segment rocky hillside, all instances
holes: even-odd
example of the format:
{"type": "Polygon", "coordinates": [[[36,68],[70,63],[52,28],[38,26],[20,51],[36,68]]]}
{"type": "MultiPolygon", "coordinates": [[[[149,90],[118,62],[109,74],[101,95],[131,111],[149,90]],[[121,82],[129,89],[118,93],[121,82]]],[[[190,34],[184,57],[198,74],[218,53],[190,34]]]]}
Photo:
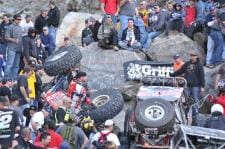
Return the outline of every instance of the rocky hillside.
{"type": "MultiPolygon", "coordinates": [[[[10,15],[11,16],[17,13],[24,14],[22,15],[29,14],[35,17],[39,14],[41,9],[49,7],[48,6],[48,1],[46,0],[0,0],[0,17],[4,14],[6,13],[10,15]]],[[[99,0],[54,0],[59,8],[60,8],[62,16],[61,18],[63,18],[68,11],[80,11],[84,12],[93,13],[91,14],[98,12],[100,3],[99,4],[99,0]]]]}

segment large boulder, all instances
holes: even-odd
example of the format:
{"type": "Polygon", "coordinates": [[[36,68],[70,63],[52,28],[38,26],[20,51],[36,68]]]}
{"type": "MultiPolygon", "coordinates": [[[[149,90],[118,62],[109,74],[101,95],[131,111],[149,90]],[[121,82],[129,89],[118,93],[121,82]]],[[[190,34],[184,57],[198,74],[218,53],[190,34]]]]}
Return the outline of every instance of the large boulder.
{"type": "Polygon", "coordinates": [[[125,81],[124,74],[123,64],[128,61],[137,60],[146,60],[146,56],[145,55],[141,53],[137,53],[123,50],[118,51],[110,50],[102,50],[102,49],[98,47],[96,43],[94,43],[85,48],[81,48],[82,55],[83,57],[81,61],[81,70],[86,71],[88,75],[89,79],[89,80],[88,84],[91,89],[95,89],[98,90],[104,88],[109,88],[111,87],[119,89],[124,93],[125,97],[125,99],[133,99],[135,98],[138,87],[138,83],[134,82],[125,81]],[[129,91],[131,91],[131,89],[133,94],[131,95],[129,91]]]}
{"type": "Polygon", "coordinates": [[[205,58],[205,54],[203,49],[195,42],[182,33],[179,33],[175,32],[168,35],[169,36],[162,35],[156,38],[153,43],[147,54],[151,59],[159,61],[170,61],[170,63],[173,59],[171,57],[177,53],[179,53],[184,61],[188,61],[189,59],[188,52],[191,50],[195,50],[198,54],[201,61],[202,62],[204,62],[205,58]]]}
{"type": "Polygon", "coordinates": [[[64,36],[65,37],[69,37],[72,41],[74,43],[77,45],[81,45],[81,37],[82,31],[85,27],[85,19],[89,18],[91,16],[98,20],[99,19],[102,17],[99,15],[94,15],[86,13],[82,13],[70,12],[64,18],[57,32],[56,41],[57,46],[61,46],[63,43],[64,36]]]}

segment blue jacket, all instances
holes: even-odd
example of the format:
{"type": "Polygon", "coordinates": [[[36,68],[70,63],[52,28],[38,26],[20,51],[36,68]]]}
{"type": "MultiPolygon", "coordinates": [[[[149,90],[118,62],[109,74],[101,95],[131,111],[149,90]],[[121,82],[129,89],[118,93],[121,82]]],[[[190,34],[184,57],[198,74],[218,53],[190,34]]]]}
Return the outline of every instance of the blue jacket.
{"type": "Polygon", "coordinates": [[[42,32],[40,36],[42,43],[46,46],[44,47],[51,48],[55,48],[56,46],[54,42],[53,38],[50,34],[46,35],[45,36],[42,32]]]}

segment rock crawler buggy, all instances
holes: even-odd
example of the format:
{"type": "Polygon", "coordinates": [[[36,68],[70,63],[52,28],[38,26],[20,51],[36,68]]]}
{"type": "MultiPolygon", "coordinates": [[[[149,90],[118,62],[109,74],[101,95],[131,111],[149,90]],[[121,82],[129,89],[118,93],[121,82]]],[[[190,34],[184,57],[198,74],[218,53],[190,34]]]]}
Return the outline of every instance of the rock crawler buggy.
{"type": "Polygon", "coordinates": [[[128,109],[126,112],[124,124],[124,135],[128,137],[129,141],[129,148],[164,148],[172,149],[172,145],[171,142],[174,135],[179,128],[179,124],[184,124],[185,126],[188,122],[187,117],[187,105],[184,104],[186,100],[184,93],[184,89],[186,86],[186,80],[182,78],[162,77],[147,77],[142,80],[143,84],[140,88],[137,95],[137,100],[133,108],[128,109]]]}

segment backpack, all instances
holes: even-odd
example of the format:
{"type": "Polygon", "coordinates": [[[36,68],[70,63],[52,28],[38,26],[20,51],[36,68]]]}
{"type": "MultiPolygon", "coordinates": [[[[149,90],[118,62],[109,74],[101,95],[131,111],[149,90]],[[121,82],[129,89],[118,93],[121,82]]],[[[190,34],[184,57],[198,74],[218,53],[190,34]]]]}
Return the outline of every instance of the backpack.
{"type": "Polygon", "coordinates": [[[65,127],[61,133],[61,135],[64,140],[64,141],[68,143],[70,147],[70,149],[76,149],[77,147],[77,139],[75,135],[74,134],[75,127],[73,126],[65,126],[65,127]]]}
{"type": "Polygon", "coordinates": [[[107,140],[107,136],[113,132],[110,132],[106,133],[100,132],[100,136],[98,140],[98,144],[102,146],[104,146],[104,145],[107,140]]]}

